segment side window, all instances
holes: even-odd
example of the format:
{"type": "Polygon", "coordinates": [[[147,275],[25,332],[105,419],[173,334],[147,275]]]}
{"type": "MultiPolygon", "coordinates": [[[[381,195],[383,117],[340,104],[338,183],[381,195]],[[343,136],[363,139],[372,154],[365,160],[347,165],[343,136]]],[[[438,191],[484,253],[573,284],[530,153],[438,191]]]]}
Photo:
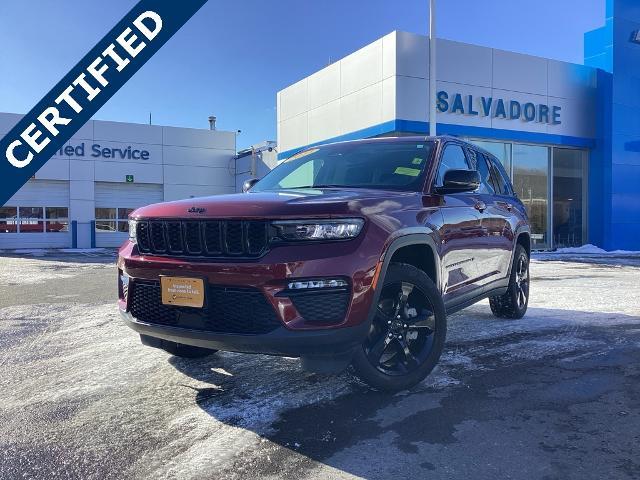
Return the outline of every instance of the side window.
{"type": "Polygon", "coordinates": [[[476,165],[478,173],[480,177],[481,183],[478,192],[488,194],[495,194],[495,187],[491,180],[491,175],[488,163],[484,155],[480,153],[476,153],[476,165]]]}
{"type": "Polygon", "coordinates": [[[454,144],[451,144],[446,146],[440,162],[436,181],[436,185],[442,186],[445,172],[449,170],[454,169],[470,170],[470,167],[462,147],[454,144]]]}
{"type": "Polygon", "coordinates": [[[489,162],[491,173],[491,178],[492,182],[495,186],[496,194],[503,195],[511,195],[511,189],[508,181],[506,178],[506,174],[504,174],[502,169],[499,168],[496,161],[488,158],[487,161],[489,162]]]}

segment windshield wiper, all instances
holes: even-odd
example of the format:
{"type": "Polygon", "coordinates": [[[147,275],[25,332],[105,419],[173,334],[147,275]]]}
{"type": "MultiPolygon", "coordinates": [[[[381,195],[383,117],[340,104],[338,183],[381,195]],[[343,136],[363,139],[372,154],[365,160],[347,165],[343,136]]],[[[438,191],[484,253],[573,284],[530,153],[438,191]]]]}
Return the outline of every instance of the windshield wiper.
{"type": "Polygon", "coordinates": [[[315,185],[309,185],[294,187],[291,188],[293,189],[314,188],[362,188],[360,187],[346,185],[332,184],[317,184],[315,185]]]}

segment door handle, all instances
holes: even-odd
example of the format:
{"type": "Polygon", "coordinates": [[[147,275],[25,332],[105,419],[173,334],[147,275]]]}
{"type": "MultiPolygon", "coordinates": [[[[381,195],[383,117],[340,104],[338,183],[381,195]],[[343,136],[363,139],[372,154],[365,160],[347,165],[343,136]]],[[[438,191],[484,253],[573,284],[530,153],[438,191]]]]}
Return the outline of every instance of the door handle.
{"type": "Polygon", "coordinates": [[[475,203],[474,208],[480,212],[483,212],[487,207],[484,201],[479,201],[475,203]]]}
{"type": "Polygon", "coordinates": [[[512,211],[513,207],[514,206],[510,203],[506,202],[499,202],[500,205],[505,208],[510,212],[512,211]]]}

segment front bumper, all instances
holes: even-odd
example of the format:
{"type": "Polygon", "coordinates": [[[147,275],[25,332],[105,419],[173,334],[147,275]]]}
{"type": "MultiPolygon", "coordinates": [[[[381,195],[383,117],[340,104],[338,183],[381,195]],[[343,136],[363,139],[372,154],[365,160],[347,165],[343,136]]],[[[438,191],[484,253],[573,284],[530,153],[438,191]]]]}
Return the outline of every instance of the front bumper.
{"type": "Polygon", "coordinates": [[[293,331],[283,326],[267,334],[253,335],[229,334],[173,327],[137,321],[130,313],[121,309],[120,313],[127,325],[140,334],[169,341],[206,348],[227,351],[297,357],[333,357],[343,355],[350,355],[356,347],[362,344],[368,332],[369,322],[365,321],[358,326],[333,329],[293,331]]]}
{"type": "MultiPolygon", "coordinates": [[[[367,255],[361,245],[361,238],[352,242],[306,246],[296,246],[274,249],[262,258],[249,262],[218,262],[196,261],[189,259],[141,255],[129,241],[121,248],[118,263],[119,271],[128,277],[133,284],[142,283],[159,285],[160,276],[168,276],[202,278],[209,288],[249,291],[259,294],[261,301],[266,302],[267,308],[276,318],[272,325],[294,331],[313,330],[336,330],[360,325],[368,319],[374,295],[374,280],[379,254],[376,249],[367,255]],[[288,285],[292,280],[338,278],[348,280],[346,297],[337,291],[332,299],[328,290],[315,298],[288,290],[288,285]]],[[[225,303],[230,318],[242,320],[236,311],[245,307],[241,300],[232,305],[220,300],[220,296],[211,295],[216,298],[208,312],[224,313],[220,303],[225,303]]],[[[119,305],[121,310],[131,312],[131,298],[126,298],[121,289],[119,305]]],[[[157,321],[137,315],[133,309],[136,319],[153,324],[173,325],[171,321],[157,321]]],[[[246,333],[222,328],[226,333],[246,333]]],[[[264,317],[265,311],[263,307],[259,316],[264,317]]],[[[262,330],[249,333],[267,333],[262,330]]]]}

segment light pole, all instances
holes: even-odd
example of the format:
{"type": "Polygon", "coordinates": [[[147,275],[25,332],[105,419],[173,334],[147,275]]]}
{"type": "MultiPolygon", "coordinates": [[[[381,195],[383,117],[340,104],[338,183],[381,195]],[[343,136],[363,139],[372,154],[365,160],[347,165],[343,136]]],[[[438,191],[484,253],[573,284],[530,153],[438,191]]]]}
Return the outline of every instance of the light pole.
{"type": "Polygon", "coordinates": [[[436,83],[436,0],[430,0],[429,42],[429,124],[429,136],[435,136],[437,131],[436,124],[436,102],[437,98],[436,89],[437,88],[436,83]]]}

